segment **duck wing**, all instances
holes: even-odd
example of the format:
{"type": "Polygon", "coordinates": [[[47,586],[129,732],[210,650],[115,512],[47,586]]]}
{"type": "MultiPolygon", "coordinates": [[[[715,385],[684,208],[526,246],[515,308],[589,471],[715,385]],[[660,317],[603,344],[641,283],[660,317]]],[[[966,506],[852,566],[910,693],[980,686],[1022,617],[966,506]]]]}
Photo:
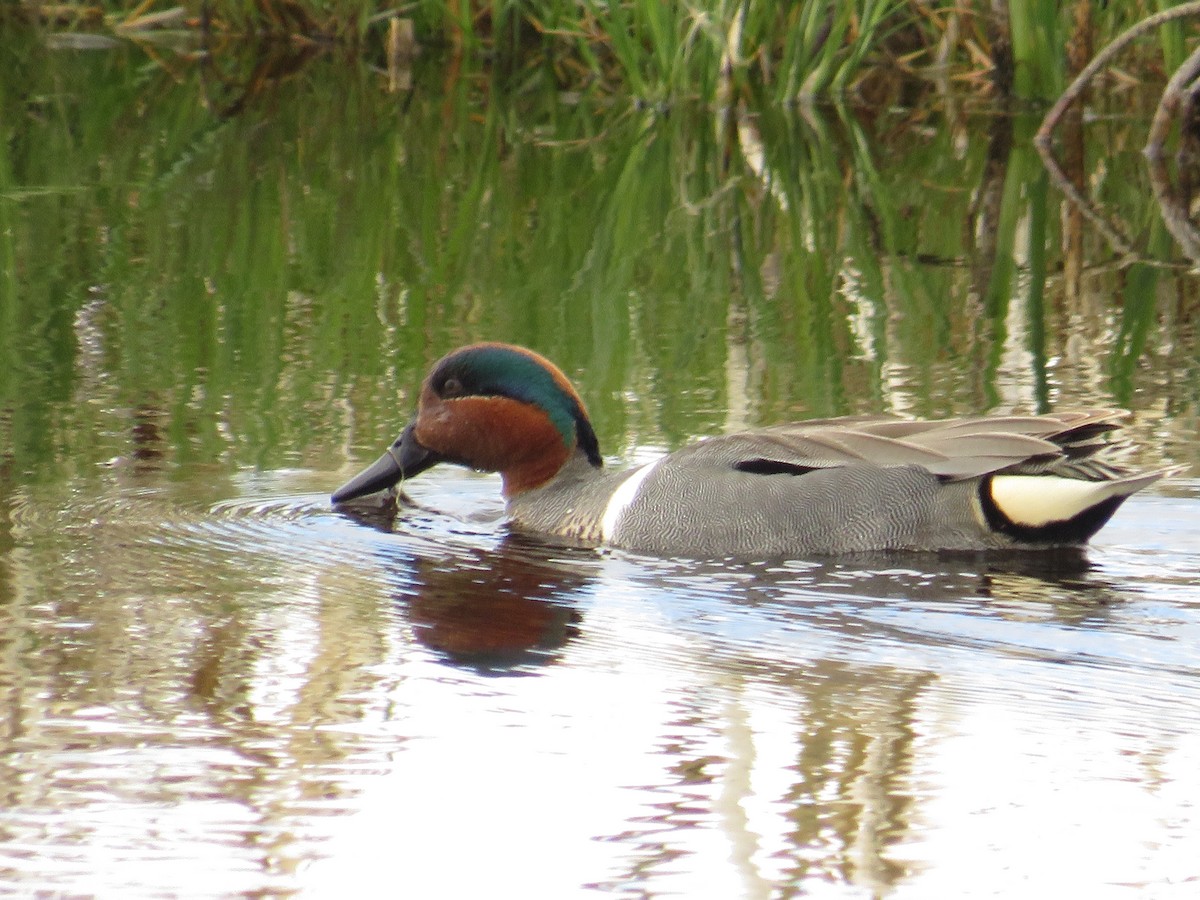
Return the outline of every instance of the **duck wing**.
{"type": "Polygon", "coordinates": [[[918,466],[948,482],[974,478],[1001,471],[1028,474],[1052,471],[1089,480],[1104,480],[1120,470],[1087,458],[1110,443],[1104,437],[1117,427],[1121,413],[1110,410],[1085,410],[1034,416],[995,416],[926,421],[871,417],[821,420],[771,427],[708,439],[686,449],[694,464],[723,466],[747,473],[800,475],[813,470],[858,465],[878,467],[918,466]]]}

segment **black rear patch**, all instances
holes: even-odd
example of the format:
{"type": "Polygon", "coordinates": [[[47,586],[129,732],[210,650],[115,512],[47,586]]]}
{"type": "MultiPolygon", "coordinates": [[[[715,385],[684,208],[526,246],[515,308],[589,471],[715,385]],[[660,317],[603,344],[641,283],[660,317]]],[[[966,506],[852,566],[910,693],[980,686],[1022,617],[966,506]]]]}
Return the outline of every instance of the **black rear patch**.
{"type": "Polygon", "coordinates": [[[738,461],[734,466],[736,470],[758,475],[776,475],[783,474],[797,476],[813,471],[818,467],[810,466],[773,459],[759,458],[738,461]]]}

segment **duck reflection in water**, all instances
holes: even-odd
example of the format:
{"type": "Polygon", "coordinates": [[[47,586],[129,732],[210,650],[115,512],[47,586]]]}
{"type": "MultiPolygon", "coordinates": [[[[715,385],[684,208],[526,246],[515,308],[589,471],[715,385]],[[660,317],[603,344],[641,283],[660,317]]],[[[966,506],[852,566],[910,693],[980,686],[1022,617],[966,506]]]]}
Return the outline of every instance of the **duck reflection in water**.
{"type": "Polygon", "coordinates": [[[398,598],[406,603],[415,638],[450,662],[493,673],[519,672],[556,661],[562,648],[579,634],[580,614],[570,599],[589,579],[583,572],[538,559],[521,538],[506,538],[496,549],[474,552],[471,558],[452,560],[421,558],[414,560],[415,594],[398,598]]]}
{"type": "MultiPolygon", "coordinates": [[[[395,561],[404,571],[395,580],[406,585],[395,597],[412,626],[415,639],[448,662],[493,674],[519,673],[554,662],[565,645],[579,634],[580,613],[571,599],[590,579],[589,574],[562,556],[583,551],[558,546],[550,547],[531,537],[507,533],[495,547],[480,549],[457,547],[451,556],[405,555],[395,561]]],[[[346,506],[342,511],[363,524],[391,533],[400,507],[416,506],[406,495],[381,495],[369,503],[346,506]]]]}

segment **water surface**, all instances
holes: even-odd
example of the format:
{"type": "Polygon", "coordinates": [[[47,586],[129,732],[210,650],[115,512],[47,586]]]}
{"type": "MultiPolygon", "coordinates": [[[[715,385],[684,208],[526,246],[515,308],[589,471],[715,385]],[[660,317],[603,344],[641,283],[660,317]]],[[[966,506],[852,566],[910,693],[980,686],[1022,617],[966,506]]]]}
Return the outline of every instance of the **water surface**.
{"type": "Polygon", "coordinates": [[[645,110],[607,98],[529,95],[427,62],[409,95],[388,95],[373,72],[318,58],[294,78],[166,65],[136,49],[67,54],[10,38],[0,102],[0,589],[0,883],[17,893],[156,896],[305,895],[716,897],[1194,896],[1200,879],[1200,593],[1197,281],[1161,221],[1137,142],[1145,118],[1095,119],[1084,180],[1138,241],[1131,259],[1061,204],[1028,141],[1037,118],[939,101],[933,110],[746,110],[731,124],[709,109],[645,110]],[[458,343],[510,339],[550,354],[577,381],[609,458],[642,459],[700,435],[805,417],[865,412],[922,415],[1113,405],[1130,411],[1129,464],[1180,473],[1129,501],[1084,558],[896,557],[722,565],[556,547],[507,532],[495,479],[446,468],[425,474],[395,524],[363,523],[331,511],[327,495],[398,433],[428,364],[458,343]]]}
{"type": "Polygon", "coordinates": [[[15,503],[0,678],[7,696],[1,858],[10,884],[106,895],[331,892],[347,884],[387,884],[389,894],[474,893],[517,884],[525,896],[572,896],[589,887],[619,896],[1004,895],[1026,890],[1186,897],[1195,887],[1200,717],[1200,608],[1193,588],[1200,542],[1186,536],[1200,490],[1192,480],[1129,502],[1086,560],[894,558],[890,560],[723,565],[556,548],[510,534],[498,520],[495,480],[449,470],[411,485],[416,502],[387,532],[331,512],[320,488],[338,481],[333,473],[285,471],[239,479],[234,497],[207,507],[188,486],[107,485],[92,498],[65,497],[63,487],[30,488],[15,503]]]}

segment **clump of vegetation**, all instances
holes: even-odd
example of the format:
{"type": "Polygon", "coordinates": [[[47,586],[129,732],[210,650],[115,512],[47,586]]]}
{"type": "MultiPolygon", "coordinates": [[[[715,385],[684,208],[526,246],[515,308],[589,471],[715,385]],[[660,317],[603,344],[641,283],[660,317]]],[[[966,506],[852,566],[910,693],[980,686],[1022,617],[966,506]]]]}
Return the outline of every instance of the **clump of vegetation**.
{"type": "MultiPolygon", "coordinates": [[[[1134,23],[1158,11],[1161,1],[1047,3],[1042,0],[820,0],[783,4],[768,0],[417,0],[397,5],[377,0],[110,0],[22,1],[8,9],[55,30],[110,33],[124,39],[153,41],[167,31],[213,37],[359,46],[369,53],[408,56],[417,51],[443,49],[510,77],[516,85],[631,95],[648,104],[670,104],[686,98],[718,104],[749,93],[769,102],[785,104],[850,93],[881,102],[895,99],[902,83],[914,80],[959,85],[982,94],[1010,94],[1031,99],[1054,99],[1093,52],[1134,23]]],[[[1185,57],[1184,25],[1175,21],[1160,30],[1160,45],[1142,59],[1148,73],[1165,78],[1185,57]]]]}

